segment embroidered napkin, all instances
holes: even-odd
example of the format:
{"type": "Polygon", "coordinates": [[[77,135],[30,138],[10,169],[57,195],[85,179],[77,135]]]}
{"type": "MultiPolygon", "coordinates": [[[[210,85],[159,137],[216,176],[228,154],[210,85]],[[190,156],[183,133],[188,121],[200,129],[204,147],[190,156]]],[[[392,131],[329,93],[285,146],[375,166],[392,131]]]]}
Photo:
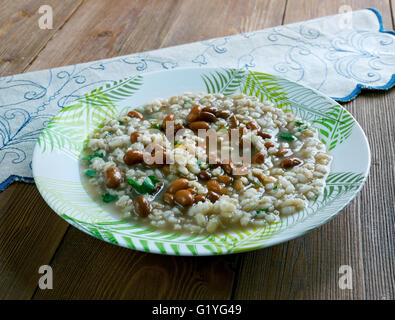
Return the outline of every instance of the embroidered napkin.
{"type": "Polygon", "coordinates": [[[183,45],[92,62],[0,78],[0,167],[0,191],[7,187],[13,181],[33,182],[31,167],[33,149],[39,134],[53,116],[80,96],[106,83],[139,73],[183,67],[218,67],[249,68],[282,76],[314,88],[339,101],[349,101],[359,94],[361,88],[376,89],[388,89],[395,84],[395,32],[383,30],[381,16],[376,9],[366,9],[358,11],[326,17],[288,25],[183,45]]]}

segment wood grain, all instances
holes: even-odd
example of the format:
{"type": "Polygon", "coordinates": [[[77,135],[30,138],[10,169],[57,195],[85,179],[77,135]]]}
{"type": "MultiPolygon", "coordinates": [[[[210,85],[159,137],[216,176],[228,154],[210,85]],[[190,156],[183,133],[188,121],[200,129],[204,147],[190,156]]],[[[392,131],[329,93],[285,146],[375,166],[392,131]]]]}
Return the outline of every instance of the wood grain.
{"type": "Polygon", "coordinates": [[[281,24],[283,14],[286,0],[274,1],[261,1],[257,0],[253,1],[244,0],[240,1],[218,1],[204,0],[198,1],[190,0],[178,1],[176,5],[170,6],[171,1],[165,2],[170,11],[165,11],[162,6],[155,5],[155,1],[150,2],[151,7],[146,7],[143,12],[134,32],[130,33],[129,37],[118,54],[128,54],[139,51],[143,51],[176,45],[218,37],[265,28],[281,24]],[[151,21],[155,21],[158,16],[164,17],[165,24],[162,24],[162,19],[158,20],[159,25],[156,25],[157,31],[153,33],[149,42],[146,41],[147,35],[146,30],[152,30],[151,21]]]}
{"type": "Polygon", "coordinates": [[[392,25],[395,26],[395,2],[394,0],[390,0],[391,13],[392,17],[392,25]]]}
{"type": "Polygon", "coordinates": [[[163,0],[146,1],[142,0],[131,2],[127,0],[118,1],[116,7],[107,1],[85,1],[81,7],[56,36],[36,58],[34,62],[27,71],[33,71],[47,68],[84,62],[144,51],[216,37],[263,28],[274,26],[281,23],[285,6],[285,0],[275,1],[221,1],[163,0]],[[62,55],[57,54],[62,46],[62,55]],[[197,16],[196,12],[205,13],[197,16]],[[82,51],[79,46],[84,43],[82,51]],[[225,21],[218,17],[225,17],[225,21]]]}
{"type": "Polygon", "coordinates": [[[180,8],[179,13],[162,43],[164,47],[182,44],[194,41],[198,41],[256,30],[275,26],[281,23],[284,14],[285,0],[275,1],[219,1],[203,0],[199,1],[189,0],[183,0],[180,8]]]}
{"type": "MultiPolygon", "coordinates": [[[[137,252],[117,247],[93,238],[72,227],[57,216],[45,203],[34,186],[17,182],[0,194],[0,299],[142,299],[269,299],[394,299],[394,224],[395,192],[393,180],[395,163],[393,142],[395,137],[394,116],[395,91],[386,92],[370,92],[345,105],[361,124],[367,134],[372,150],[372,165],[371,174],[362,192],[341,214],[327,224],[303,237],[274,247],[245,254],[215,257],[170,257],[137,252]],[[50,264],[54,270],[54,290],[37,289],[39,265],[50,264]],[[354,290],[340,290],[338,286],[339,266],[344,264],[352,266],[354,290]]],[[[392,29],[390,1],[358,1],[270,0],[209,1],[177,0],[132,1],[120,0],[115,3],[104,0],[45,1],[54,7],[54,30],[41,33],[35,31],[38,17],[34,15],[41,3],[36,0],[22,1],[6,1],[0,3],[0,75],[36,70],[89,61],[269,27],[337,13],[340,5],[349,4],[354,10],[366,7],[375,7],[381,11],[386,29],[392,29]]]]}
{"type": "Polygon", "coordinates": [[[38,21],[40,17],[38,10],[43,3],[39,0],[19,1],[2,0],[0,4],[0,76],[4,76],[23,72],[25,69],[54,35],[66,22],[83,1],[81,0],[72,0],[68,1],[56,0],[51,0],[45,1],[45,5],[50,5],[53,9],[53,29],[47,29],[43,30],[39,28],[38,21]]]}
{"type": "Polygon", "coordinates": [[[71,228],[51,264],[53,268],[56,279],[54,290],[38,290],[34,299],[107,299],[111,298],[122,299],[230,299],[235,266],[235,260],[233,256],[223,257],[182,257],[164,256],[139,252],[115,246],[93,238],[74,228],[71,228]]]}
{"type": "MultiPolygon", "coordinates": [[[[247,254],[240,272],[235,298],[240,299],[393,299],[395,295],[394,288],[394,221],[394,199],[395,195],[393,179],[395,162],[393,148],[393,143],[395,126],[393,120],[395,113],[393,106],[395,101],[395,91],[389,92],[365,92],[355,100],[344,105],[357,119],[367,134],[372,153],[372,166],[369,179],[361,192],[354,201],[333,220],[303,237],[274,247],[247,254]],[[338,285],[340,274],[338,273],[340,265],[350,265],[353,270],[353,290],[341,290],[338,285]],[[256,265],[262,266],[260,272],[256,272],[256,265]]],[[[350,4],[354,9],[373,5],[371,1],[349,2],[341,1],[303,1],[303,7],[300,1],[288,0],[284,23],[299,21],[316,16],[334,14],[340,4],[350,4]]],[[[377,3],[387,19],[383,23],[389,28],[388,20],[389,3],[382,1],[377,3]]]]}
{"type": "MultiPolygon", "coordinates": [[[[115,6],[113,1],[106,1],[86,0],[66,24],[37,56],[33,64],[29,67],[28,71],[32,71],[65,65],[80,63],[107,58],[118,55],[124,43],[128,38],[130,34],[136,32],[135,28],[143,18],[143,11],[146,5],[152,3],[144,0],[131,1],[127,0],[119,0],[115,6]],[[59,48],[62,48],[60,53],[59,48]]],[[[171,0],[164,2],[171,8],[170,4],[176,1],[171,0]]],[[[166,16],[166,6],[162,8],[163,15],[166,16]]],[[[150,41],[146,33],[146,42],[150,41]]]]}
{"type": "Polygon", "coordinates": [[[325,0],[321,1],[311,0],[287,0],[287,9],[285,15],[284,24],[287,24],[320,17],[337,14],[343,11],[340,11],[341,6],[349,6],[354,11],[367,8],[375,8],[379,10],[383,18],[383,24],[385,29],[393,30],[391,11],[389,3],[389,0],[325,0]]]}
{"type": "Polygon", "coordinates": [[[0,299],[30,299],[36,289],[40,275],[38,272],[40,266],[49,264],[60,241],[68,225],[50,209],[42,199],[36,187],[30,184],[17,183],[9,187],[5,192],[1,193],[0,204],[0,299]]]}
{"type": "Polygon", "coordinates": [[[395,91],[387,92],[365,92],[362,98],[346,106],[355,116],[366,132],[370,145],[372,157],[372,166],[367,184],[361,194],[360,211],[360,241],[362,245],[362,261],[365,275],[364,284],[367,299],[395,299],[395,239],[394,235],[395,217],[395,186],[394,182],[395,172],[395,148],[393,142],[395,138],[395,124],[393,120],[395,115],[395,91]]]}

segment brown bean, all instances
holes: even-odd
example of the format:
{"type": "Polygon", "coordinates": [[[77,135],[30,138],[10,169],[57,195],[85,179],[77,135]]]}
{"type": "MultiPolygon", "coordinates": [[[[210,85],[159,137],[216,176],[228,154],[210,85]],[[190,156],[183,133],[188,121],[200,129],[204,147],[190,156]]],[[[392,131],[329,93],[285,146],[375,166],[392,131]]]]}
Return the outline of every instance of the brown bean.
{"type": "Polygon", "coordinates": [[[201,202],[205,202],[206,201],[206,197],[202,195],[197,195],[194,200],[195,203],[201,202]]]}
{"type": "Polygon", "coordinates": [[[173,194],[177,192],[178,190],[187,189],[189,186],[189,180],[188,180],[184,178],[179,178],[171,183],[167,190],[167,192],[173,194]]]}
{"type": "Polygon", "coordinates": [[[269,134],[262,131],[258,131],[257,134],[259,136],[263,138],[264,139],[269,139],[273,137],[269,134]]]}
{"type": "Polygon", "coordinates": [[[163,119],[162,123],[162,127],[165,131],[167,124],[167,122],[173,122],[173,127],[174,125],[175,115],[173,114],[169,114],[163,119]]]}
{"type": "Polygon", "coordinates": [[[267,149],[271,148],[275,146],[273,142],[269,141],[268,141],[264,143],[264,145],[267,149]]]}
{"type": "Polygon", "coordinates": [[[222,192],[222,187],[218,181],[214,180],[209,180],[206,185],[207,189],[216,193],[221,194],[222,192]]]}
{"type": "Polygon", "coordinates": [[[230,118],[229,123],[231,128],[237,128],[239,126],[239,122],[235,115],[233,113],[230,118]]]}
{"type": "Polygon", "coordinates": [[[256,153],[252,158],[251,162],[255,164],[260,164],[264,163],[265,157],[266,156],[262,153],[256,153]]]}
{"type": "Polygon", "coordinates": [[[215,115],[218,111],[219,110],[215,107],[209,106],[205,107],[202,110],[202,111],[207,112],[209,112],[215,115]]]}
{"type": "Polygon", "coordinates": [[[210,129],[210,125],[206,122],[204,121],[193,121],[195,122],[191,122],[188,126],[191,130],[196,131],[200,129],[204,129],[206,130],[210,129]]]}
{"type": "Polygon", "coordinates": [[[303,161],[297,158],[291,157],[293,158],[287,158],[283,159],[280,163],[280,166],[283,168],[288,169],[301,164],[302,162],[303,161]]]}
{"type": "Polygon", "coordinates": [[[141,217],[143,217],[143,218],[148,216],[152,209],[151,204],[147,196],[143,195],[139,195],[141,196],[137,196],[134,202],[134,207],[137,214],[141,217]]]}
{"type": "Polygon", "coordinates": [[[225,184],[225,185],[229,185],[233,182],[233,178],[229,176],[225,175],[221,176],[218,176],[217,178],[219,182],[225,184]]]}
{"type": "Polygon", "coordinates": [[[144,154],[144,153],[142,150],[138,149],[131,149],[126,152],[123,158],[124,163],[129,166],[143,162],[144,154]]]}
{"type": "Polygon", "coordinates": [[[236,179],[234,183],[234,186],[235,190],[240,192],[241,191],[244,189],[244,185],[241,179],[236,179]]]}
{"type": "Polygon", "coordinates": [[[289,148],[287,148],[283,147],[285,148],[280,148],[276,153],[275,155],[278,157],[283,157],[292,155],[292,150],[289,148]]]}
{"type": "Polygon", "coordinates": [[[174,205],[174,198],[173,194],[167,193],[166,192],[163,196],[163,201],[167,204],[171,206],[174,205]]]}
{"type": "Polygon", "coordinates": [[[141,133],[137,131],[133,132],[130,136],[130,139],[131,143],[134,143],[138,141],[138,139],[141,135],[141,133]]]}
{"type": "Polygon", "coordinates": [[[118,188],[122,182],[122,174],[121,170],[117,167],[111,167],[107,169],[104,174],[105,181],[107,188],[114,189],[118,188]]]}
{"type": "Polygon", "coordinates": [[[210,113],[212,112],[203,111],[201,112],[200,112],[199,116],[199,120],[205,121],[208,122],[215,122],[217,119],[215,115],[216,114],[210,113]]]}
{"type": "Polygon", "coordinates": [[[193,122],[197,120],[201,111],[201,107],[199,105],[195,105],[190,111],[186,118],[185,118],[187,122],[193,122]]]}
{"type": "Polygon", "coordinates": [[[214,203],[215,202],[220,198],[220,197],[221,196],[216,193],[212,191],[209,191],[207,195],[207,197],[210,201],[214,203]]]}
{"type": "Polygon", "coordinates": [[[139,112],[135,110],[131,110],[133,111],[129,111],[127,115],[132,118],[137,118],[141,120],[145,119],[144,118],[143,114],[142,114],[139,112]]]}
{"type": "Polygon", "coordinates": [[[211,178],[211,174],[207,171],[205,170],[203,170],[197,174],[198,178],[205,181],[210,179],[211,178]]]}
{"type": "Polygon", "coordinates": [[[192,205],[194,202],[194,197],[192,193],[188,190],[184,189],[183,190],[179,190],[175,193],[174,197],[174,201],[184,207],[186,207],[192,205]]]}
{"type": "Polygon", "coordinates": [[[219,118],[221,118],[226,120],[233,114],[228,110],[219,110],[216,112],[216,116],[219,118]]]}
{"type": "Polygon", "coordinates": [[[227,163],[223,163],[222,165],[222,168],[227,174],[232,175],[233,173],[233,171],[235,167],[233,163],[231,162],[227,163]]]}
{"type": "Polygon", "coordinates": [[[196,195],[197,191],[193,188],[187,188],[186,190],[190,192],[192,195],[196,195]]]}
{"type": "Polygon", "coordinates": [[[257,130],[258,128],[258,126],[252,121],[251,121],[247,123],[246,126],[248,129],[253,130],[257,130]]]}

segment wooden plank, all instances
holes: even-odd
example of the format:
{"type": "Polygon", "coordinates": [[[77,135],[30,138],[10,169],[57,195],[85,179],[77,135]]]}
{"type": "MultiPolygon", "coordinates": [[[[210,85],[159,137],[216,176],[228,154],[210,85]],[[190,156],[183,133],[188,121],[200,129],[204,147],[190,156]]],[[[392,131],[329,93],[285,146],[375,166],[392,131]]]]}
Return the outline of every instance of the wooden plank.
{"type": "Polygon", "coordinates": [[[71,228],[51,264],[54,274],[54,290],[37,290],[34,299],[227,299],[231,290],[235,264],[234,256],[220,257],[177,257],[143,253],[115,246],[96,239],[83,233],[75,228],[71,228]]]}
{"type": "Polygon", "coordinates": [[[284,23],[287,24],[330,15],[339,14],[341,6],[349,6],[354,11],[366,8],[375,8],[379,10],[383,18],[384,29],[392,30],[391,10],[389,6],[389,0],[324,0],[320,1],[312,0],[288,0],[286,13],[284,23]]]}
{"type": "MultiPolygon", "coordinates": [[[[165,47],[177,45],[219,37],[271,27],[281,24],[285,7],[285,0],[277,1],[229,1],[229,3],[222,1],[202,0],[198,1],[192,0],[184,0],[177,8],[177,14],[171,17],[173,20],[171,26],[167,29],[160,46],[165,47]]],[[[123,52],[128,52],[126,45],[123,52]]],[[[133,45],[134,41],[129,41],[130,45],[133,45]]]]}
{"type": "MultiPolygon", "coordinates": [[[[367,134],[372,153],[372,166],[369,179],[362,191],[353,202],[334,219],[320,228],[309,233],[305,236],[274,247],[250,253],[244,260],[235,292],[235,298],[240,299],[393,299],[395,295],[394,290],[394,240],[393,236],[394,186],[393,182],[395,160],[393,143],[395,130],[393,121],[395,114],[394,107],[395,91],[388,92],[366,92],[355,100],[344,105],[357,119],[367,134]],[[350,265],[353,270],[353,290],[340,290],[338,283],[340,275],[339,270],[340,265],[350,265]],[[260,266],[259,272],[256,266],[260,266]]],[[[388,14],[389,10],[388,2],[358,1],[298,1],[288,0],[284,23],[295,22],[318,16],[335,14],[340,4],[348,3],[355,9],[374,6],[384,14],[384,25],[390,27],[388,14]]]]}
{"type": "Polygon", "coordinates": [[[49,0],[44,3],[51,6],[53,10],[53,29],[40,29],[38,23],[40,16],[38,10],[43,3],[39,0],[20,1],[8,0],[2,0],[0,6],[0,76],[4,76],[23,72],[25,68],[29,65],[46,44],[53,36],[59,28],[61,28],[79,6],[83,0],[73,0],[69,1],[55,0],[49,0]]]}
{"type": "MultiPolygon", "coordinates": [[[[31,71],[85,62],[107,58],[118,55],[124,43],[132,33],[136,33],[136,27],[146,20],[144,12],[146,7],[152,5],[152,1],[139,0],[131,2],[127,0],[119,0],[115,6],[113,1],[98,0],[89,0],[83,2],[78,11],[47,45],[43,51],[37,56],[34,62],[27,71],[31,71]]],[[[163,2],[162,11],[163,19],[158,19],[155,24],[156,27],[160,28],[167,23],[166,19],[176,3],[176,0],[163,2]]],[[[155,38],[150,35],[145,34],[145,39],[140,39],[148,43],[155,38]]],[[[152,18],[149,21],[153,28],[152,18]]]]}
{"type": "Polygon", "coordinates": [[[395,248],[394,229],[395,185],[393,181],[395,164],[395,148],[393,142],[395,138],[395,125],[393,120],[395,115],[394,105],[395,99],[395,90],[386,92],[365,93],[364,98],[351,104],[348,108],[357,118],[365,130],[370,144],[372,156],[372,166],[366,188],[363,191],[360,211],[361,229],[362,254],[365,276],[366,295],[368,299],[395,299],[395,248]]]}
{"type": "Polygon", "coordinates": [[[0,300],[5,299],[30,299],[36,289],[40,275],[38,272],[40,265],[47,265],[51,259],[68,226],[68,224],[59,217],[48,207],[39,194],[37,189],[34,185],[21,183],[16,183],[0,194],[0,300]]]}
{"type": "Polygon", "coordinates": [[[131,5],[129,1],[119,1],[117,7],[108,2],[98,1],[91,1],[85,2],[76,16],[71,19],[70,23],[57,34],[57,39],[53,39],[39,55],[28,71],[32,71],[41,69],[90,61],[120,55],[124,55],[139,52],[216,37],[274,26],[281,23],[286,0],[276,1],[244,1],[230,2],[225,5],[223,0],[219,1],[206,0],[197,2],[192,0],[180,1],[173,0],[163,1],[154,1],[134,1],[131,5]],[[60,44],[63,51],[62,55],[57,54],[60,44]],[[110,13],[102,17],[96,16],[99,14],[104,15],[104,11],[110,13]],[[84,42],[82,51],[80,47],[81,38],[84,42]],[[116,21],[108,21],[117,17],[116,21]],[[220,13],[224,9],[226,14],[220,13]],[[266,14],[273,11],[275,14],[266,14]],[[198,16],[196,12],[202,12],[198,16]]]}
{"type": "MultiPolygon", "coordinates": [[[[63,298],[67,299],[84,298],[88,299],[105,298],[125,299],[150,298],[154,299],[165,298],[199,299],[230,298],[238,255],[230,256],[199,258],[166,257],[136,252],[113,246],[92,238],[71,227],[66,235],[52,262],[56,279],[55,289],[45,291],[37,290],[34,299],[48,298],[53,299],[63,298]]],[[[165,45],[199,40],[201,35],[199,29],[193,29],[187,34],[184,22],[179,22],[180,16],[194,17],[194,22],[209,30],[216,31],[209,35],[213,37],[227,34],[235,26],[233,21],[221,13],[235,13],[235,19],[246,17],[245,31],[252,31],[253,26],[263,27],[281,24],[282,14],[272,15],[273,21],[269,17],[262,24],[261,17],[251,9],[243,10],[244,6],[251,8],[261,5],[261,1],[243,1],[236,6],[231,1],[216,1],[210,12],[212,20],[202,15],[197,19],[195,2],[185,5],[185,1],[149,1],[137,16],[135,24],[127,26],[128,31],[120,42],[114,41],[114,47],[109,46],[104,50],[94,52],[96,38],[87,34],[96,34],[100,28],[89,33],[86,29],[105,16],[117,17],[116,22],[106,21],[107,31],[116,32],[119,28],[118,22],[133,20],[125,15],[125,7],[120,13],[118,8],[114,8],[101,1],[95,1],[93,6],[84,4],[68,23],[40,54],[32,65],[31,70],[61,64],[74,63],[106,57],[115,53],[125,54],[141,50],[154,49],[165,45]],[[57,49],[62,44],[64,60],[58,60],[53,57],[57,49]],[[84,50],[80,50],[78,44],[84,42],[84,50]],[[75,25],[79,25],[79,33],[74,32],[75,25]],[[217,21],[225,18],[222,24],[217,21]],[[69,39],[71,33],[73,38],[69,39]]],[[[268,8],[272,8],[275,2],[280,9],[279,1],[270,1],[268,8]]],[[[283,8],[286,1],[282,1],[283,8]]]]}

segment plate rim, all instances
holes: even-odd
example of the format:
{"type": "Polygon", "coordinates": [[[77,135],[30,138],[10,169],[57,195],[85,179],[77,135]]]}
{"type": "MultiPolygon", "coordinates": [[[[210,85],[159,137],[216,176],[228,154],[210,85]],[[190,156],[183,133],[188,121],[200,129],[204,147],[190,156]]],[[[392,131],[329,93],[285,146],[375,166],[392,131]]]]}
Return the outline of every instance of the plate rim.
{"type": "MultiPolygon", "coordinates": [[[[252,69],[248,69],[244,71],[264,73],[279,79],[284,79],[299,86],[312,91],[317,95],[322,97],[331,102],[339,106],[347,112],[351,116],[359,130],[362,138],[365,143],[367,151],[367,160],[365,172],[359,172],[363,175],[363,179],[360,184],[347,199],[345,204],[339,209],[322,219],[311,228],[303,228],[299,231],[295,231],[288,236],[279,237],[280,234],[291,227],[287,227],[268,239],[259,246],[255,247],[242,247],[238,249],[236,244],[231,251],[226,251],[219,253],[214,253],[210,251],[204,252],[198,251],[196,255],[190,251],[182,250],[178,253],[171,251],[164,253],[154,246],[150,247],[149,251],[139,248],[132,249],[124,243],[114,244],[106,239],[102,239],[88,232],[82,228],[68,220],[64,219],[61,214],[54,208],[52,204],[43,193],[42,186],[37,181],[38,176],[35,171],[35,165],[37,156],[42,153],[38,140],[36,142],[33,150],[32,167],[33,179],[40,194],[48,206],[61,218],[74,227],[90,236],[114,245],[137,251],[163,255],[180,256],[203,256],[224,255],[235,254],[253,251],[266,248],[295,239],[304,235],[315,229],[319,228],[340,214],[359,194],[365,185],[370,174],[371,164],[371,148],[365,132],[359,123],[351,113],[341,104],[325,94],[310,86],[288,79],[287,77],[275,75],[259,70],[252,69]]],[[[227,70],[232,69],[243,70],[245,69],[225,67],[182,67],[174,69],[153,71],[151,72],[142,72],[128,77],[141,75],[143,77],[163,73],[194,71],[199,70],[201,74],[202,71],[227,70]]],[[[64,108],[66,108],[74,103],[73,101],[64,108]]],[[[298,225],[303,224],[305,221],[295,224],[298,225]]],[[[55,118],[63,109],[54,116],[55,118]]],[[[255,231],[255,228],[250,229],[255,231]]],[[[42,129],[44,131],[47,127],[42,129]]]]}

